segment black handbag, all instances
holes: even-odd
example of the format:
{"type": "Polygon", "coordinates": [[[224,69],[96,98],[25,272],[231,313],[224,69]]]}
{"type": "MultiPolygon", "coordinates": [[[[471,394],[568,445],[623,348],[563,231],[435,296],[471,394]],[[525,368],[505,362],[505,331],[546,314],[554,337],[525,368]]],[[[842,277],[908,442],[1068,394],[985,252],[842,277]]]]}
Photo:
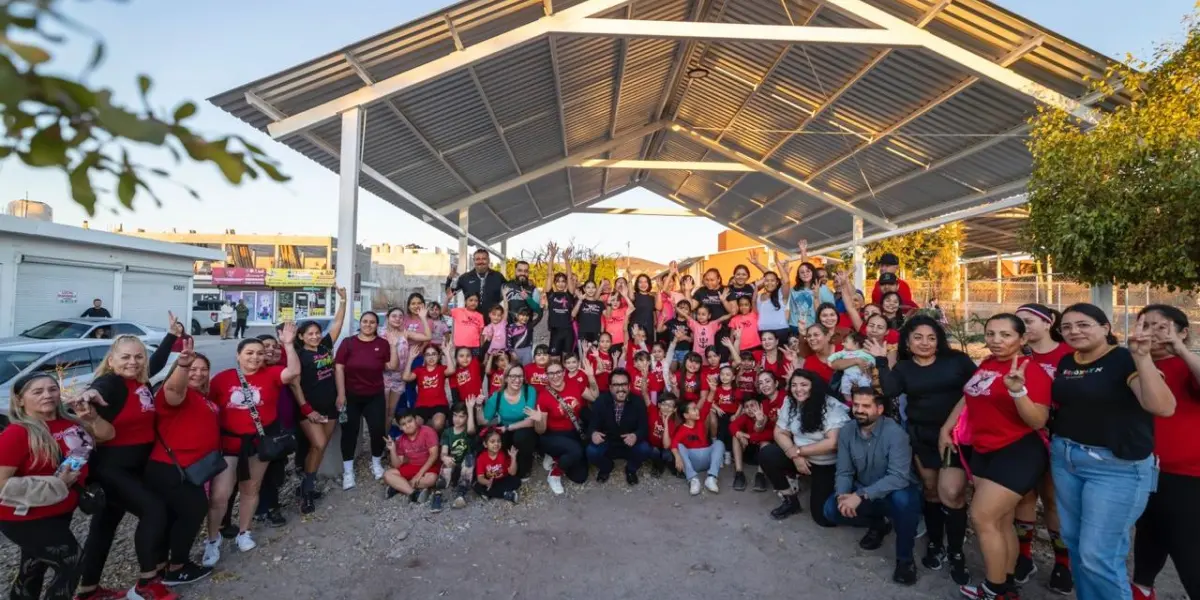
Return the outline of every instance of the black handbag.
{"type": "Polygon", "coordinates": [[[154,430],[157,440],[163,447],[174,465],[180,473],[182,479],[187,482],[200,487],[214,478],[227,468],[227,464],[222,453],[215,450],[207,454],[196,462],[186,468],[181,465],[171,448],[161,435],[157,426],[157,410],[155,414],[154,430]]]}
{"type": "Polygon", "coordinates": [[[259,438],[257,453],[258,458],[264,462],[270,462],[284,457],[296,451],[297,447],[297,441],[294,433],[288,432],[269,434],[265,431],[248,383],[239,368],[237,372],[242,388],[244,397],[248,403],[249,411],[256,428],[259,438]]]}
{"type": "Polygon", "coordinates": [[[102,486],[98,483],[93,482],[85,486],[76,484],[72,487],[78,492],[78,507],[81,512],[88,515],[93,515],[102,511],[106,505],[106,495],[102,486]]]}

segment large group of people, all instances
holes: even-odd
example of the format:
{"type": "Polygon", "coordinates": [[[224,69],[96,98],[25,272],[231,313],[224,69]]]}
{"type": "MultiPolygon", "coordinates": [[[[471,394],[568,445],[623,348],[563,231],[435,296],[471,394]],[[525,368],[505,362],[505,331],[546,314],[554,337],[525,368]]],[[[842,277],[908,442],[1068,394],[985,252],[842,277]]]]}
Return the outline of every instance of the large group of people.
{"type": "Polygon", "coordinates": [[[712,268],[697,282],[672,266],[665,273],[600,281],[573,273],[571,251],[552,248],[544,287],[529,281],[530,264],[519,262],[511,279],[492,269],[483,249],[473,256],[474,268],[447,281],[447,296],[463,299],[447,310],[417,294],[383,314],[362,313],[356,333],[341,340],[346,291],[328,332],[311,321],[237,343],[237,367],[214,374],[188,338],[169,337],[152,353],[134,336],[117,337],[88,392],[66,399],[52,375],[34,374],[12,384],[11,425],[0,433],[0,533],[21,548],[22,559],[9,597],[90,598],[174,599],[174,588],[209,576],[228,537],[240,553],[255,549],[254,525],[283,523],[278,494],[290,461],[299,475],[299,511],[310,514],[322,498],[315,478],[336,425],[341,427],[342,489],[356,488],[355,460],[365,422],[371,474],[390,498],[462,510],[474,497],[518,503],[540,457],[551,494],[588,481],[606,482],[620,464],[627,485],[636,486],[645,465],[651,477],[678,477],[690,496],[721,493],[721,470],[731,468],[734,492],[774,490],[781,501],[768,515],[782,521],[807,509],[817,526],[865,528],[859,547],[874,551],[893,535],[896,584],[913,585],[920,569],[946,571],[967,598],[1014,599],[1039,570],[1030,550],[1040,510],[1054,550],[1049,589],[1091,599],[1155,598],[1154,580],[1170,557],[1188,594],[1200,598],[1200,519],[1194,509],[1200,496],[1200,357],[1188,351],[1189,318],[1172,305],[1146,306],[1124,345],[1119,345],[1103,310],[1079,303],[1060,312],[1036,303],[989,317],[984,328],[987,356],[979,363],[951,347],[940,320],[918,310],[894,256],[881,258],[877,287],[866,296],[845,276],[809,263],[802,244],[798,261],[772,269],[750,254],[760,278],[740,264],[728,279],[712,268]],[[117,528],[128,512],[138,520],[133,539],[140,575],[130,590],[112,590],[99,585],[117,528]],[[969,522],[984,560],[974,579],[963,553],[969,522]],[[90,530],[82,549],[68,527],[76,508],[92,515],[90,530]],[[178,355],[161,389],[151,391],[148,377],[164,368],[173,349],[178,355]],[[545,317],[549,343],[535,344],[533,329],[545,317]],[[201,563],[191,557],[203,526],[201,563]],[[1132,544],[1134,569],[1131,580],[1125,563],[1132,544]],[[921,528],[926,531],[923,555],[915,545],[921,528]]]}

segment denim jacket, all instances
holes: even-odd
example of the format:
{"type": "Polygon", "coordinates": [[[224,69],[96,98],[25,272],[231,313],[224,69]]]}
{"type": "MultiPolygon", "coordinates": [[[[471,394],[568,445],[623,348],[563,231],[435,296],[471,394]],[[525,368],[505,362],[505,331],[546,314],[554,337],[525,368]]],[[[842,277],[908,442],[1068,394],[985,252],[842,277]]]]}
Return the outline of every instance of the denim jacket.
{"type": "Polygon", "coordinates": [[[892,492],[906,488],[917,481],[912,473],[912,456],[909,437],[902,427],[889,417],[881,417],[868,437],[864,437],[856,420],[843,426],[838,435],[836,473],[836,491],[838,495],[856,492],[865,495],[867,500],[881,500],[892,492]]]}

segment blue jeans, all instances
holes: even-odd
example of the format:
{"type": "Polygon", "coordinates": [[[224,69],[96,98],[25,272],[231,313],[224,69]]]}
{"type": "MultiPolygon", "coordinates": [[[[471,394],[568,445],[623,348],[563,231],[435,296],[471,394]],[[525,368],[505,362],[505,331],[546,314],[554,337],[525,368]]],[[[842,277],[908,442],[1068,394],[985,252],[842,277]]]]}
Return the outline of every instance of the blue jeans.
{"type": "Polygon", "coordinates": [[[618,458],[626,460],[626,473],[636,473],[643,462],[652,456],[653,451],[648,442],[644,441],[637,442],[633,447],[628,446],[619,439],[611,443],[607,442],[600,444],[589,444],[586,450],[587,461],[597,467],[598,471],[605,474],[610,473],[614,467],[613,461],[618,458]]]}
{"type": "Polygon", "coordinates": [[[914,542],[923,506],[923,497],[917,485],[912,485],[906,488],[892,492],[883,499],[862,502],[857,510],[857,518],[848,518],[842,515],[838,509],[838,499],[836,494],[831,496],[826,500],[822,510],[826,520],[836,525],[882,529],[885,516],[891,520],[895,533],[895,552],[897,561],[913,561],[914,542]]]}
{"type": "Polygon", "coordinates": [[[725,450],[724,444],[719,440],[714,440],[710,446],[697,449],[691,449],[680,444],[677,448],[684,464],[685,476],[689,481],[697,476],[697,467],[706,471],[708,476],[718,477],[725,450]]]}
{"type": "Polygon", "coordinates": [[[1130,545],[1130,531],[1146,506],[1149,496],[1156,488],[1158,471],[1154,455],[1141,460],[1133,461],[1116,458],[1109,449],[1085,446],[1057,436],[1051,444],[1051,466],[1063,540],[1068,547],[1078,600],[1115,600],[1132,598],[1126,563],[1130,545]]]}
{"type": "MultiPolygon", "coordinates": [[[[414,406],[417,398],[417,383],[414,381],[405,384],[405,389],[398,402],[395,408],[397,416],[403,410],[409,410],[414,406]]],[[[414,369],[424,365],[424,357],[421,355],[414,359],[412,365],[414,369]]]]}

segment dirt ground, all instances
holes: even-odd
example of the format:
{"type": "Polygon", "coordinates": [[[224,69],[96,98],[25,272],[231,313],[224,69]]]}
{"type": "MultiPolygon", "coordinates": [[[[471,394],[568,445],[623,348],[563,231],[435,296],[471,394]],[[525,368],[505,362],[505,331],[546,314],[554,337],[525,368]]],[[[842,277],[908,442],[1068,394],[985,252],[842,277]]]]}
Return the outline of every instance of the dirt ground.
{"type": "MultiPolygon", "coordinates": [[[[645,478],[631,490],[619,474],[606,484],[569,485],[565,497],[552,497],[539,466],[517,505],[472,498],[467,508],[435,514],[400,497],[385,500],[383,488],[360,471],[358,489],[343,493],[333,480],[324,482],[327,496],[313,517],[301,519],[291,501],[285,510],[291,522],[283,528],[256,530],[258,549],[242,555],[227,541],[219,570],[210,580],[176,589],[184,598],[214,600],[314,599],[369,600],[425,598],[487,598],[504,600],[559,597],[628,598],[785,598],[803,594],[803,598],[944,599],[960,597],[947,573],[919,569],[919,582],[912,588],[891,583],[894,556],[891,536],[875,553],[857,549],[862,530],[818,528],[807,513],[777,523],[766,514],[778,501],[773,493],[732,492],[730,472],[723,473],[721,494],[690,497],[682,480],[645,478]]],[[[105,583],[114,587],[131,585],[134,573],[128,522],[106,568],[105,583]]],[[[1025,599],[1056,598],[1043,587],[1051,564],[1042,543],[1041,572],[1022,590],[1025,599]]],[[[1159,598],[1184,598],[1173,572],[1169,570],[1160,580],[1159,598]]],[[[4,541],[0,562],[9,574],[16,563],[14,547],[4,541]]],[[[967,541],[973,572],[981,570],[973,538],[967,541]]],[[[294,479],[285,486],[289,502],[294,479]]]]}

